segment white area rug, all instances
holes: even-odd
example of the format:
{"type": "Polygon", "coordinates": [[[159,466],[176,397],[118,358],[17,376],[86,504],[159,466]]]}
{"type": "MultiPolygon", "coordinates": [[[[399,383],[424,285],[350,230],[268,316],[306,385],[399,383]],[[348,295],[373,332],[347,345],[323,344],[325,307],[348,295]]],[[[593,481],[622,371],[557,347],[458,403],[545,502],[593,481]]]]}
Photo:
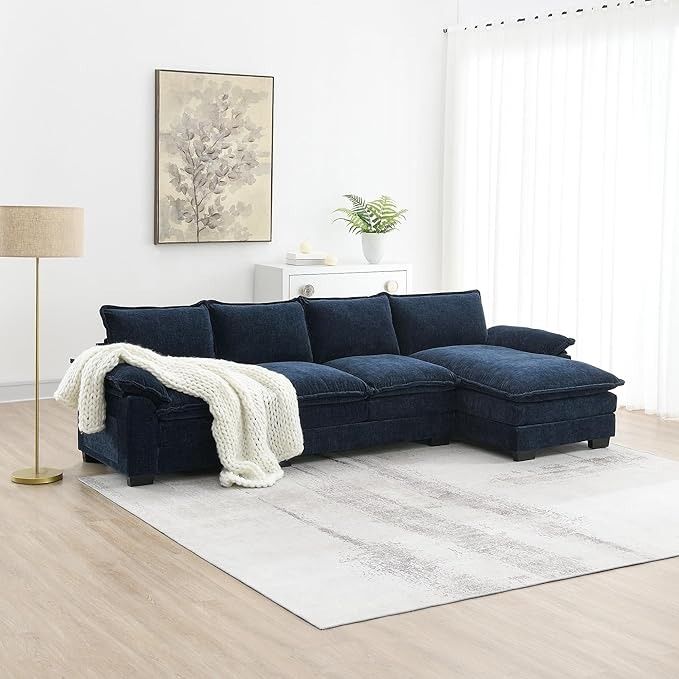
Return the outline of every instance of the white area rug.
{"type": "Polygon", "coordinates": [[[317,627],[322,629],[614,568],[679,555],[679,463],[613,445],[608,449],[590,451],[585,445],[565,446],[527,462],[514,463],[509,457],[460,444],[434,448],[410,445],[384,451],[314,459],[294,464],[274,487],[261,489],[222,488],[216,475],[165,478],[148,487],[129,488],[121,475],[111,474],[82,478],[83,482],[190,550],[317,627]]]}

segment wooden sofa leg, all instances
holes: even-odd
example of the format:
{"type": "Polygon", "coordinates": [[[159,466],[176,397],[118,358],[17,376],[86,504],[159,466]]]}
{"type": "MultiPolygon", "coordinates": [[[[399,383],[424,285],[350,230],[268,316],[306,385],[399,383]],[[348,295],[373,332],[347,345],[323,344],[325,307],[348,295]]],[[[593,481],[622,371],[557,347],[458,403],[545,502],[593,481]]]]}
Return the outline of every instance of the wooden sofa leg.
{"type": "Polygon", "coordinates": [[[281,467],[291,467],[292,465],[292,461],[288,459],[288,460],[281,461],[280,464],[281,467]]]}
{"type": "Polygon", "coordinates": [[[588,440],[588,447],[591,449],[596,449],[605,448],[609,446],[610,442],[610,436],[605,438],[599,438],[588,440]]]}
{"type": "Polygon", "coordinates": [[[526,461],[535,459],[535,450],[528,450],[526,451],[513,451],[513,460],[518,462],[519,461],[526,461]]]}
{"type": "Polygon", "coordinates": [[[150,475],[139,475],[129,476],[127,480],[127,486],[133,487],[153,484],[154,480],[154,476],[149,474],[150,475]]]}
{"type": "Polygon", "coordinates": [[[83,462],[90,463],[94,463],[103,464],[97,459],[93,457],[82,451],[81,450],[83,462]]]}

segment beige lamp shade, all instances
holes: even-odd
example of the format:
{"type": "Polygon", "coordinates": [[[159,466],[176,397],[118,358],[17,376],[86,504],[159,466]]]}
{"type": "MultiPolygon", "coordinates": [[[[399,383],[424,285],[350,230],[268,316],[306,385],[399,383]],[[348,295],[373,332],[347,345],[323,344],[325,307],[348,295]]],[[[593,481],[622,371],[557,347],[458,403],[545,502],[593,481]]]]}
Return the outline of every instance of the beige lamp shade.
{"type": "Polygon", "coordinates": [[[0,257],[30,257],[34,258],[53,257],[81,257],[83,252],[84,212],[82,208],[68,207],[22,206],[0,206],[0,257]]]}

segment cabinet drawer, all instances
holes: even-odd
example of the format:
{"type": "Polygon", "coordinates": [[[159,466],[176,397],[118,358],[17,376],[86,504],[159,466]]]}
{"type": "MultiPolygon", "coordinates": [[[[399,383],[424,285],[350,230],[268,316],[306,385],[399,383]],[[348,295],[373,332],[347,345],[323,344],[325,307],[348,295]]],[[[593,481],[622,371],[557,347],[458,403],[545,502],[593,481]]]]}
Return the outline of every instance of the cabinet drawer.
{"type": "Polygon", "coordinates": [[[334,273],[289,275],[289,298],[300,296],[313,298],[332,297],[345,297],[369,295],[387,291],[394,293],[404,294],[408,292],[407,270],[393,270],[389,271],[377,271],[349,273],[334,273]]]}

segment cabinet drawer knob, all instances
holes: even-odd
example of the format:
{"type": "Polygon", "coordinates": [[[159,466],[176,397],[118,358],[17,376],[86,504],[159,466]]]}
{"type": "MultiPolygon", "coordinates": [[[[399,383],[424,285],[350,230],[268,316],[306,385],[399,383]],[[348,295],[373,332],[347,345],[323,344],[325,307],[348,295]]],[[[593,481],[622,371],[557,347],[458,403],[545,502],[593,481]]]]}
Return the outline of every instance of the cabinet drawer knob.
{"type": "Polygon", "coordinates": [[[315,294],[315,289],[313,285],[309,284],[304,284],[300,289],[300,294],[304,297],[311,297],[315,294]]]}
{"type": "Polygon", "coordinates": [[[398,291],[399,287],[398,281],[394,280],[390,280],[386,282],[384,287],[387,292],[392,294],[398,291]]]}

